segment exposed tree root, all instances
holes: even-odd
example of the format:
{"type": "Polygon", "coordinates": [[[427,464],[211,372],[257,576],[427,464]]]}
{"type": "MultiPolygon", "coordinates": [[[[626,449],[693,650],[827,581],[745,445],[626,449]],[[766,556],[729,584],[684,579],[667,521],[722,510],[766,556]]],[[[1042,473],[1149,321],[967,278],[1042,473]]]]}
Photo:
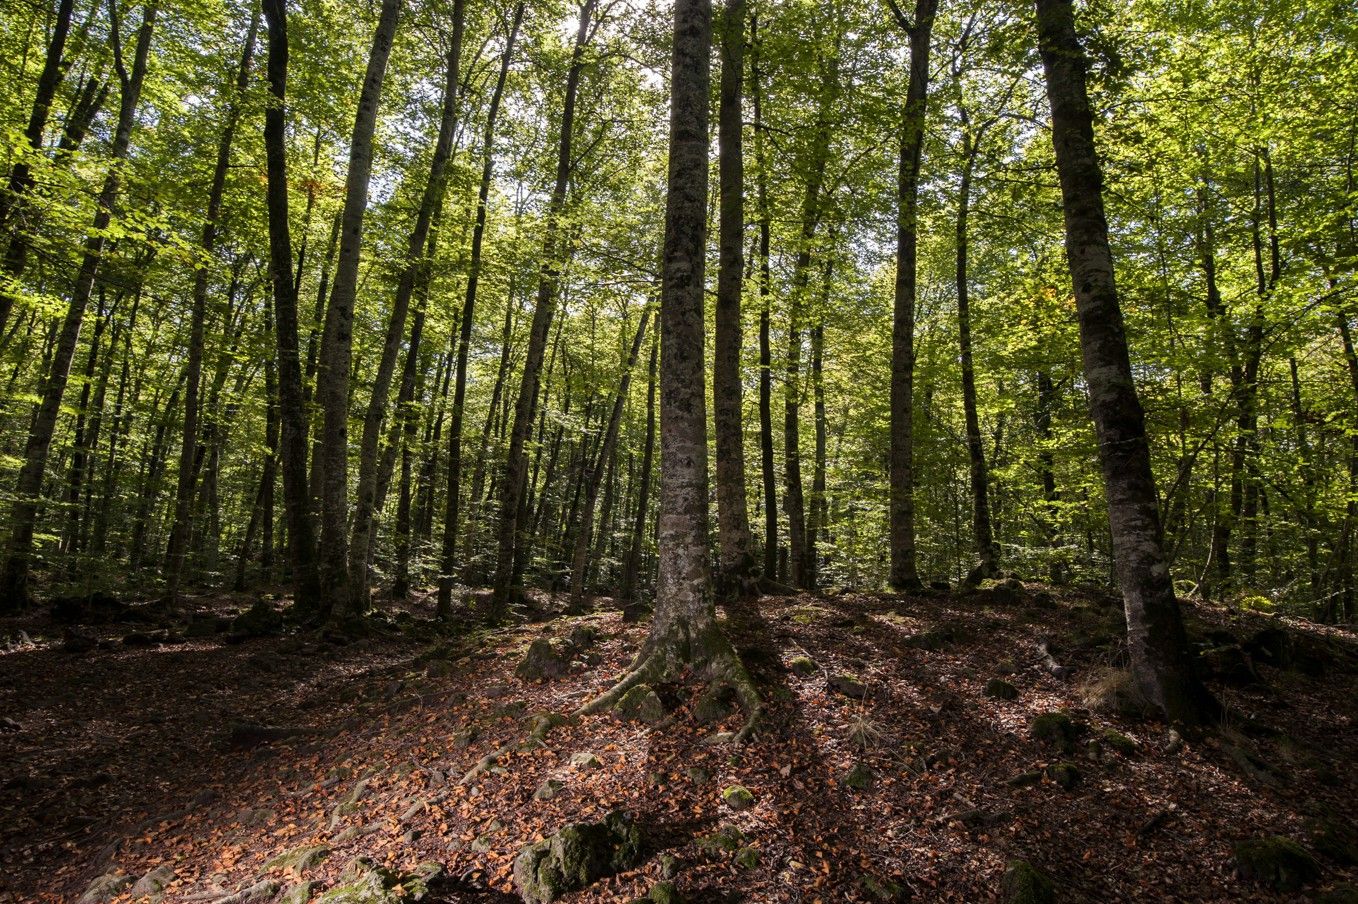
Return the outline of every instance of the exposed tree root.
{"type": "Polygon", "coordinates": [[[533,717],[533,725],[527,738],[520,742],[503,745],[480,759],[473,767],[466,772],[460,781],[462,785],[471,784],[488,772],[504,757],[515,752],[535,749],[543,745],[548,734],[556,727],[572,722],[575,717],[554,713],[540,713],[533,717]]]}

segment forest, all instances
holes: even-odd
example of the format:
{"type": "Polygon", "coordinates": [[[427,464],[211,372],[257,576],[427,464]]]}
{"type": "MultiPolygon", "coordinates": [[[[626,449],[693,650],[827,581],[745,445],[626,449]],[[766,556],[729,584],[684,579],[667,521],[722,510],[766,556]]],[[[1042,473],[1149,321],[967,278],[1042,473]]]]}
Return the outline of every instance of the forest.
{"type": "Polygon", "coordinates": [[[1342,0],[290,0],[0,0],[0,860],[0,901],[388,904],[439,902],[1303,901],[1358,902],[1358,153],[1358,12],[1342,0]]]}

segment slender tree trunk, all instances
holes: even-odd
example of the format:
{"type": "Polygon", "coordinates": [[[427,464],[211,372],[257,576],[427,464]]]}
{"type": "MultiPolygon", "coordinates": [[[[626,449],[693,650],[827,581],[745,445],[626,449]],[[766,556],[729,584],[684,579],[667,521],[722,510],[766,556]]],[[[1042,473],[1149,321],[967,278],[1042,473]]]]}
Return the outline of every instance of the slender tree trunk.
{"type": "Polygon", "coordinates": [[[713,392],[716,447],[716,484],[720,565],[715,581],[718,593],[727,598],[749,598],[757,592],[757,572],[754,563],[747,508],[741,372],[741,308],[744,267],[744,173],[742,144],[743,118],[742,101],[743,85],[745,0],[726,0],[721,28],[721,65],[719,125],[720,210],[719,268],[715,322],[713,392]]]}
{"type": "Polygon", "coordinates": [[[1136,391],[1117,291],[1102,197],[1102,176],[1094,142],[1093,121],[1085,81],[1085,57],[1076,33],[1071,0],[1036,0],[1039,41],[1052,113],[1052,135],[1062,194],[1067,249],[1077,307],[1086,380],[1098,439],[1117,570],[1124,597],[1132,672],[1140,689],[1173,723],[1200,724],[1212,708],[1210,696],[1194,674],[1181,615],[1162,547],[1158,505],[1142,409],[1136,391]]]}
{"type": "MultiPolygon", "coordinates": [[[[191,505],[194,493],[196,474],[194,466],[200,413],[200,387],[208,289],[209,267],[206,263],[196,270],[193,287],[184,412],[174,515],[167,564],[165,606],[173,608],[176,602],[189,538],[191,505]]],[[[259,12],[257,7],[252,14],[236,75],[234,91],[227,105],[226,120],[219,140],[200,243],[205,258],[210,261],[215,254],[218,223],[238,117],[238,101],[248,87],[255,42],[259,24],[259,12]]]]}
{"type": "Polygon", "coordinates": [[[41,400],[27,442],[11,512],[11,532],[4,566],[0,574],[0,612],[21,608],[30,600],[29,577],[34,533],[47,459],[85,312],[106,245],[106,234],[120,190],[121,161],[128,155],[159,2],[152,0],[144,8],[130,73],[124,65],[116,4],[110,4],[111,35],[121,87],[120,110],[110,153],[110,165],[97,201],[94,218],[54,353],[41,388],[41,400]]]}
{"type": "MultiPolygon", "coordinates": [[[[811,586],[817,586],[819,580],[820,562],[819,544],[823,536],[828,539],[828,509],[826,504],[827,428],[823,371],[824,349],[824,324],[818,321],[811,331],[811,370],[814,431],[815,435],[812,488],[808,517],[807,540],[807,564],[810,570],[809,578],[811,586]]],[[[831,268],[827,260],[825,284],[827,296],[829,291],[831,268]]]]}
{"type": "Polygon", "coordinates": [[[764,524],[763,578],[773,581],[778,573],[778,508],[772,418],[772,377],[771,332],[772,282],[770,258],[772,218],[767,186],[768,175],[764,125],[762,115],[762,93],[757,16],[751,16],[751,98],[753,107],[759,225],[758,249],[760,310],[759,332],[759,407],[761,465],[764,524]]]}
{"type": "Polygon", "coordinates": [[[570,521],[578,526],[575,536],[571,567],[570,607],[572,611],[582,611],[589,567],[589,553],[592,544],[594,516],[602,475],[613,459],[623,412],[629,390],[632,372],[641,349],[650,316],[650,308],[646,307],[643,311],[627,357],[600,448],[591,465],[587,463],[582,481],[584,494],[583,504],[570,521]]]}
{"type": "MultiPolygon", "coordinates": [[[[352,133],[338,258],[321,343],[316,394],[323,413],[320,518],[320,570],[323,590],[331,600],[341,602],[350,614],[356,611],[359,592],[350,578],[348,549],[348,428],[352,358],[352,331],[365,217],[373,158],[373,141],[382,86],[402,5],[401,0],[383,0],[378,24],[372,42],[352,133]]],[[[360,566],[366,570],[366,550],[359,550],[360,566]]],[[[365,605],[368,595],[361,593],[365,605]]]]}
{"type": "Polygon", "coordinates": [[[1060,498],[1055,479],[1055,463],[1051,445],[1053,438],[1052,423],[1056,402],[1055,388],[1049,372],[1045,368],[1036,372],[1037,400],[1034,416],[1035,427],[1040,445],[1038,453],[1038,464],[1042,486],[1043,502],[1042,528],[1052,555],[1049,566],[1049,578],[1054,585],[1063,585],[1066,581],[1066,570],[1063,558],[1059,552],[1061,543],[1059,534],[1060,512],[1060,498]]]}
{"type": "Polygon", "coordinates": [[[646,429],[636,506],[633,518],[633,527],[627,554],[623,564],[618,597],[625,604],[631,604],[635,599],[648,515],[653,469],[656,423],[656,407],[657,369],[659,341],[652,339],[648,370],[646,429]]]}
{"type": "MultiPolygon", "coordinates": [[[[108,321],[104,290],[102,286],[98,292],[95,324],[80,385],[80,395],[71,447],[71,454],[67,487],[67,524],[61,550],[70,557],[79,552],[80,518],[80,498],[87,460],[90,452],[86,430],[87,419],[91,416],[91,396],[95,374],[98,366],[100,346],[108,321]]],[[[73,571],[75,563],[73,558],[70,563],[73,571]]]]}
{"type": "Polygon", "coordinates": [[[520,535],[524,528],[520,521],[521,509],[526,490],[527,462],[525,447],[534,418],[543,361],[557,298],[561,258],[566,250],[560,236],[561,220],[574,161],[572,152],[575,114],[585,47],[591,35],[591,22],[598,0],[584,0],[579,11],[579,22],[566,83],[560,130],[555,182],[548,204],[537,298],[509,442],[505,472],[502,484],[498,552],[490,617],[493,622],[502,619],[515,592],[520,535]]]}
{"type": "Polygon", "coordinates": [[[297,288],[293,279],[286,160],[286,116],[285,105],[288,55],[288,45],[285,0],[263,0],[263,10],[268,26],[268,76],[272,98],[265,112],[264,138],[267,170],[267,199],[270,245],[270,275],[272,280],[279,395],[280,445],[287,535],[294,587],[294,606],[309,617],[327,615],[330,603],[321,595],[316,546],[316,535],[307,478],[307,428],[299,348],[299,321],[297,288]]]}
{"type": "MultiPolygon", "coordinates": [[[[463,559],[470,566],[475,558],[481,509],[484,501],[485,480],[491,435],[496,421],[505,384],[510,369],[511,341],[516,302],[513,275],[506,301],[506,312],[501,334],[500,354],[496,378],[482,431],[471,482],[470,497],[470,509],[465,532],[463,559]]],[[[475,576],[469,575],[468,579],[473,580],[475,576]]]]}
{"type": "Polygon", "coordinates": [[[468,363],[482,263],[483,246],[488,213],[489,194],[494,174],[496,122],[525,6],[519,2],[515,8],[494,90],[490,100],[483,139],[483,163],[471,243],[470,262],[458,337],[449,437],[449,470],[436,611],[439,618],[446,618],[451,612],[452,589],[456,568],[456,555],[462,484],[462,435],[464,422],[468,363]]]}
{"type": "Polygon", "coordinates": [[[452,35],[450,49],[447,56],[442,114],[428,177],[415,223],[408,240],[406,260],[389,317],[387,332],[365,417],[360,449],[359,467],[349,564],[350,612],[360,615],[368,609],[370,592],[369,570],[378,488],[379,445],[393,377],[405,333],[405,321],[415,286],[428,262],[421,257],[436,213],[442,206],[446,190],[446,171],[453,153],[457,122],[458,92],[465,13],[465,0],[454,0],[452,11],[452,35]]]}
{"type": "Polygon", "coordinates": [[[890,510],[890,585],[897,590],[913,590],[923,586],[918,574],[915,537],[913,395],[915,357],[914,338],[917,285],[918,195],[926,118],[931,34],[938,0],[917,0],[912,20],[907,21],[897,9],[897,17],[909,35],[910,63],[906,101],[902,116],[898,180],[897,263],[895,286],[891,373],[890,510]]]}

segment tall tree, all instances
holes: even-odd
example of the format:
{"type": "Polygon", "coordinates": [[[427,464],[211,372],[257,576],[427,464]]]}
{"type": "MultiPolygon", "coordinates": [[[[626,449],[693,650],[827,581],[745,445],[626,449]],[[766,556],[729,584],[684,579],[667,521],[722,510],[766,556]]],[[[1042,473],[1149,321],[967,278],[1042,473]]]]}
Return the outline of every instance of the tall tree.
{"type": "Polygon", "coordinates": [[[937,0],[917,0],[912,18],[905,15],[895,0],[888,0],[897,22],[909,37],[909,73],[906,100],[902,114],[897,192],[897,252],[893,323],[890,404],[890,585],[899,591],[921,587],[917,564],[914,492],[914,339],[917,296],[918,198],[927,106],[931,34],[938,5],[937,0]]]}
{"type": "Polygon", "coordinates": [[[1036,0],[1038,36],[1051,110],[1053,143],[1060,182],[1067,252],[1077,309],[1084,369],[1097,436],[1118,575],[1124,599],[1132,673],[1140,690],[1173,722],[1196,726],[1210,713],[1211,699],[1194,674],[1181,615],[1162,546],[1161,524],[1143,412],[1133,378],[1124,323],[1116,285],[1103,198],[1102,173],[1094,141],[1093,120],[1086,83],[1086,59],[1075,28],[1072,0],[1036,0]]]}
{"type": "Polygon", "coordinates": [[[117,3],[109,3],[110,39],[121,92],[119,112],[110,153],[110,162],[96,204],[92,225],[84,243],[82,259],[41,392],[41,401],[29,432],[11,515],[11,533],[3,569],[0,573],[0,611],[16,609],[27,604],[34,530],[47,460],[85,313],[108,241],[107,233],[122,184],[122,161],[127,157],[147,69],[149,51],[159,6],[158,0],[151,0],[145,5],[130,70],[126,65],[117,3]]]}

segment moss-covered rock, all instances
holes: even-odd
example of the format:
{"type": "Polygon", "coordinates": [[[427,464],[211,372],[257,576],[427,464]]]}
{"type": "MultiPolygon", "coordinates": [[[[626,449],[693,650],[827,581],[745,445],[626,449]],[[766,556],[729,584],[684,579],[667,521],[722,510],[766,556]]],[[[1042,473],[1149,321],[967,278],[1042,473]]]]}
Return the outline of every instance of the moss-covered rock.
{"type": "Polygon", "coordinates": [[[865,874],[860,878],[859,885],[865,896],[871,900],[882,902],[886,904],[902,904],[910,899],[911,895],[908,888],[892,879],[869,874],[865,874]]]}
{"type": "Polygon", "coordinates": [[[1033,738],[1067,753],[1071,752],[1074,748],[1077,732],[1075,724],[1068,714],[1059,711],[1039,714],[1030,722],[1030,732],[1033,738]]]}
{"type": "Polygon", "coordinates": [[[674,882],[670,881],[661,881],[652,886],[649,890],[646,900],[655,904],[682,904],[682,899],[674,882]]]}
{"type": "Polygon", "coordinates": [[[263,637],[281,634],[284,626],[283,617],[274,607],[262,600],[258,600],[247,610],[236,617],[231,624],[230,635],[236,639],[243,639],[263,637]]]}
{"type": "Polygon", "coordinates": [[[734,692],[728,687],[724,685],[710,685],[697,699],[693,707],[693,717],[699,724],[710,724],[720,722],[733,713],[736,704],[734,692]]]}
{"type": "Polygon", "coordinates": [[[1279,835],[1265,838],[1249,839],[1233,845],[1233,857],[1238,874],[1244,879],[1270,887],[1278,891],[1297,891],[1304,885],[1320,877],[1319,866],[1309,852],[1294,840],[1279,835]]]}
{"type": "Polygon", "coordinates": [[[815,674],[818,668],[817,664],[810,657],[803,655],[794,657],[789,663],[788,666],[792,673],[798,677],[802,678],[806,678],[815,674]]]}
{"type": "Polygon", "coordinates": [[[758,866],[760,859],[760,852],[758,848],[753,846],[745,846],[738,850],[734,858],[735,864],[744,869],[753,869],[758,866]]]}
{"type": "Polygon", "coordinates": [[[432,886],[443,873],[443,866],[432,863],[421,864],[410,872],[397,872],[378,865],[366,858],[358,858],[347,867],[337,884],[316,899],[316,904],[416,904],[429,898],[432,886]]]}
{"type": "Polygon", "coordinates": [[[597,769],[602,767],[602,763],[598,757],[591,751],[580,751],[571,755],[570,762],[571,766],[577,769],[582,770],[597,769]]]}
{"type": "Polygon", "coordinates": [[[277,855],[266,862],[265,867],[266,871],[280,870],[300,873],[317,865],[326,859],[331,853],[330,848],[323,845],[308,845],[295,848],[277,855]]]}
{"type": "Polygon", "coordinates": [[[534,799],[540,801],[552,800],[567,785],[564,781],[552,778],[547,778],[538,786],[534,793],[534,799]]]}
{"type": "Polygon", "coordinates": [[[1041,782],[1043,775],[1042,771],[1032,770],[1028,770],[1013,776],[1005,781],[1005,784],[1012,787],[1026,787],[1038,784],[1041,782]]]}
{"type": "Polygon", "coordinates": [[[1055,904],[1056,894],[1054,883],[1045,873],[1025,860],[1015,859],[1009,862],[1001,883],[1001,901],[1005,904],[1055,904]]]}
{"type": "Polygon", "coordinates": [[[1073,764],[1065,762],[1049,765],[1044,772],[1050,780],[1064,790],[1072,790],[1080,783],[1082,776],[1078,768],[1073,764]]]}
{"type": "Polygon", "coordinates": [[[754,803],[754,796],[748,789],[740,785],[733,785],[724,789],[721,794],[723,802],[733,810],[739,811],[747,809],[754,803]]]}
{"type": "Polygon", "coordinates": [[[615,705],[614,710],[618,717],[624,720],[652,724],[659,722],[665,715],[663,704],[653,689],[644,684],[638,684],[627,691],[615,705]]]}
{"type": "Polygon", "coordinates": [[[304,881],[295,884],[286,889],[278,900],[277,904],[308,904],[317,883],[310,881],[304,881]]]}
{"type": "Polygon", "coordinates": [[[134,882],[133,877],[127,875],[115,873],[108,873],[95,878],[86,889],[79,899],[79,904],[97,904],[101,902],[108,901],[124,893],[134,882]]]}
{"type": "Polygon", "coordinates": [[[848,788],[859,791],[864,791],[870,789],[874,783],[875,777],[871,768],[865,763],[857,762],[844,777],[843,784],[848,788]]]}
{"type": "Polygon", "coordinates": [[[698,847],[702,850],[709,853],[725,852],[729,853],[737,850],[743,846],[744,835],[738,827],[728,824],[724,824],[715,832],[698,840],[698,847]]]}
{"type": "Polygon", "coordinates": [[[985,693],[988,697],[1008,701],[1016,700],[1019,695],[1017,688],[1008,682],[998,678],[991,678],[985,686],[985,693]]]}
{"type": "Polygon", "coordinates": [[[1322,892],[1314,898],[1315,904],[1358,904],[1358,887],[1348,884],[1340,884],[1322,892]]]}
{"type": "Polygon", "coordinates": [[[557,644],[545,638],[538,638],[531,643],[515,670],[515,676],[523,680],[539,680],[559,678],[567,674],[570,668],[570,650],[563,644],[557,644]]]}
{"type": "Polygon", "coordinates": [[[134,901],[150,900],[158,902],[163,898],[166,890],[175,877],[174,870],[168,865],[161,865],[145,873],[133,886],[131,890],[131,896],[134,901]]]}
{"type": "Polygon", "coordinates": [[[614,812],[600,822],[567,824],[547,839],[523,847],[515,861],[513,871],[515,885],[526,904],[539,904],[552,901],[562,894],[585,887],[603,877],[631,868],[639,863],[642,855],[642,832],[630,815],[623,812],[614,812]]]}
{"type": "Polygon", "coordinates": [[[1131,756],[1135,754],[1137,749],[1136,742],[1129,737],[1113,729],[1105,729],[1099,733],[1099,741],[1104,746],[1123,756],[1131,756]]]}
{"type": "Polygon", "coordinates": [[[841,673],[834,675],[827,679],[827,688],[852,699],[863,699],[867,693],[865,684],[855,676],[841,673]]]}

